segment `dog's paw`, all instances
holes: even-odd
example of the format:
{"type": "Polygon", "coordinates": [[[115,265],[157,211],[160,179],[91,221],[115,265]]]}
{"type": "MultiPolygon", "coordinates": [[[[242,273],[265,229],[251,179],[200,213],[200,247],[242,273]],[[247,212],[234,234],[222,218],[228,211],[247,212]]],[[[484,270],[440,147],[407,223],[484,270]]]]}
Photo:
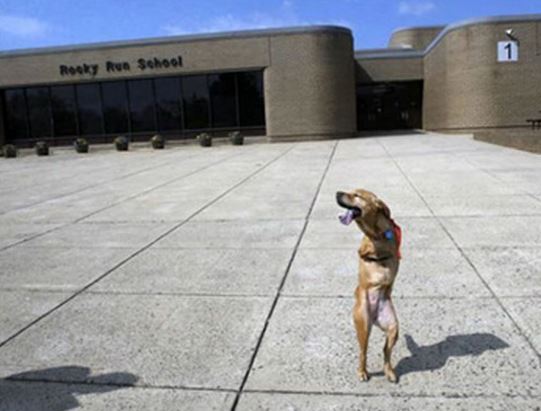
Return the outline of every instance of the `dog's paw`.
{"type": "Polygon", "coordinates": [[[396,374],[394,370],[389,366],[384,366],[384,373],[388,381],[392,382],[393,383],[397,383],[398,381],[397,375],[396,374]]]}
{"type": "Polygon", "coordinates": [[[368,381],[369,377],[369,376],[366,370],[359,370],[361,369],[357,370],[358,378],[362,381],[368,381]]]}

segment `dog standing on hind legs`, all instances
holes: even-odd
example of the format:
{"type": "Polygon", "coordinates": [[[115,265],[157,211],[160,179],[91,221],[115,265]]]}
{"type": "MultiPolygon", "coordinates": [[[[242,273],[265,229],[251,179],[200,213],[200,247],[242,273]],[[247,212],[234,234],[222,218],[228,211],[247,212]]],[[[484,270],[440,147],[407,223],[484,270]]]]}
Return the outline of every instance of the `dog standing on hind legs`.
{"type": "Polygon", "coordinates": [[[398,338],[399,326],[391,296],[392,289],[399,267],[401,235],[401,229],[392,219],[389,207],[373,193],[362,189],[357,189],[350,192],[336,192],[337,203],[348,211],[340,217],[340,221],[346,225],[354,221],[365,234],[358,251],[360,259],[359,268],[359,282],[355,292],[355,302],[353,317],[360,349],[358,376],[363,381],[367,381],[369,377],[366,367],[368,341],[372,326],[376,325],[386,333],[386,341],[383,349],[384,357],[384,373],[387,379],[392,382],[397,382],[397,377],[391,363],[391,356],[392,350],[398,338]]]}

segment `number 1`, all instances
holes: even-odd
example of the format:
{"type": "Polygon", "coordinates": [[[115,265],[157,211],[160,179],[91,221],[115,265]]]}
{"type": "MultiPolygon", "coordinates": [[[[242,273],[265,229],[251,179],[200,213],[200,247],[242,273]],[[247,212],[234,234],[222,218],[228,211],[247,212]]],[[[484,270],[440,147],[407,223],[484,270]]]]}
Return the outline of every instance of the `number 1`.
{"type": "Polygon", "coordinates": [[[507,50],[508,56],[508,60],[511,60],[512,58],[512,47],[511,43],[507,43],[507,45],[503,48],[507,50]]]}

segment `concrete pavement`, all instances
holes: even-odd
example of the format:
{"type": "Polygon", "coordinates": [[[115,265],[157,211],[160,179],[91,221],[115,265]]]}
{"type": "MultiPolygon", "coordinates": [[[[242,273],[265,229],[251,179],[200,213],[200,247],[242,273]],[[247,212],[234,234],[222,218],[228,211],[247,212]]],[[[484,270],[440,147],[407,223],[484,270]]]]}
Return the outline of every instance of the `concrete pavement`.
{"type": "Polygon", "coordinates": [[[470,137],[420,134],[335,141],[271,144],[251,140],[243,147],[220,145],[206,149],[193,145],[172,146],[160,152],[142,147],[126,153],[102,150],[82,155],[57,148],[50,157],[25,156],[0,162],[0,410],[136,409],[229,410],[313,410],[464,409],[539,410],[541,405],[541,183],[541,156],[474,141],[470,137]],[[357,346],[351,319],[352,296],[356,281],[356,249],[362,236],[353,226],[343,227],[336,220],[335,190],[362,187],[378,193],[389,205],[404,234],[403,258],[394,293],[402,333],[393,355],[400,381],[396,386],[387,382],[382,375],[383,334],[375,329],[369,343],[369,383],[356,380],[357,346]]]}

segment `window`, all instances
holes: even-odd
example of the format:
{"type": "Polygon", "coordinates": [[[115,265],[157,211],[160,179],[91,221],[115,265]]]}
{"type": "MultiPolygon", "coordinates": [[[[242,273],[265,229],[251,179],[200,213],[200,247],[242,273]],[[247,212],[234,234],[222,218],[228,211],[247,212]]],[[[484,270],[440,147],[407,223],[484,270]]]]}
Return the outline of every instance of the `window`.
{"type": "Polygon", "coordinates": [[[99,135],[103,133],[103,117],[101,108],[100,91],[98,84],[82,84],[76,86],[76,93],[79,119],[80,135],[99,135]]]}
{"type": "Polygon", "coordinates": [[[50,137],[52,134],[52,120],[50,108],[49,90],[48,87],[34,87],[26,90],[31,137],[36,138],[50,137]]]}
{"type": "Polygon", "coordinates": [[[152,80],[136,80],[128,82],[128,88],[130,107],[131,131],[135,132],[152,131],[157,129],[153,87],[152,80]]]}
{"type": "Polygon", "coordinates": [[[28,130],[27,117],[26,102],[24,89],[11,89],[5,91],[5,109],[7,126],[6,124],[6,132],[7,138],[11,140],[24,139],[29,137],[28,130]]]}
{"type": "Polygon", "coordinates": [[[181,102],[180,79],[175,77],[176,78],[165,78],[155,79],[154,81],[156,100],[156,106],[159,131],[178,130],[182,129],[182,117],[181,102]]]}
{"type": "Polygon", "coordinates": [[[209,75],[208,81],[211,101],[212,113],[212,125],[214,128],[231,127],[238,125],[237,115],[236,82],[234,73],[221,74],[209,75]]]}
{"type": "Polygon", "coordinates": [[[74,86],[69,85],[67,86],[59,86],[51,87],[50,91],[51,99],[51,107],[52,111],[55,137],[58,136],[73,136],[77,135],[76,107],[75,100],[75,93],[74,86]]]}
{"type": "MultiPolygon", "coordinates": [[[[141,133],[141,139],[156,131],[167,132],[174,137],[182,137],[182,131],[190,131],[185,135],[192,135],[194,131],[218,129],[223,132],[241,127],[265,128],[263,78],[263,71],[251,71],[151,78],[48,86],[38,86],[0,90],[0,98],[4,98],[3,110],[0,114],[6,119],[5,130],[8,141],[27,140],[27,144],[32,143],[31,139],[58,137],[58,142],[70,140],[62,137],[72,137],[80,135],[96,139],[101,142],[120,134],[141,133]]],[[[416,114],[408,111],[409,119],[416,114]]]]}
{"type": "Polygon", "coordinates": [[[237,76],[239,100],[239,106],[240,126],[265,126],[264,105],[264,97],[262,72],[246,72],[244,73],[238,73],[237,76]]]}
{"type": "Polygon", "coordinates": [[[209,101],[207,81],[207,76],[202,75],[200,76],[190,76],[182,78],[182,88],[185,119],[185,125],[186,129],[196,129],[207,128],[210,126],[209,115],[209,101]]]}
{"type": "Polygon", "coordinates": [[[118,133],[124,133],[129,132],[128,111],[128,106],[126,85],[124,81],[117,81],[115,82],[106,82],[101,84],[102,92],[103,115],[105,127],[105,133],[109,134],[118,133]]]}

